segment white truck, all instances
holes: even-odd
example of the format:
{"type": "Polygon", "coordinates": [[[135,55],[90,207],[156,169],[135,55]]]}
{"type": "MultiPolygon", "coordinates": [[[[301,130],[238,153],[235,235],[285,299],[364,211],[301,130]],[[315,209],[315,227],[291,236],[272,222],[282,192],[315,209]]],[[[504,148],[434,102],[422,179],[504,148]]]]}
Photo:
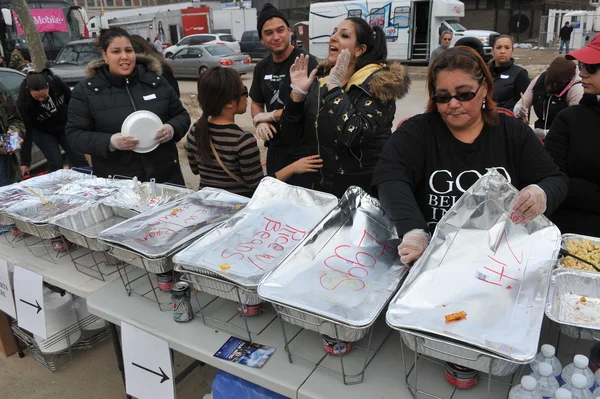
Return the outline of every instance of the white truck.
{"type": "Polygon", "coordinates": [[[255,30],[257,25],[257,10],[253,8],[241,8],[228,8],[212,11],[213,25],[215,32],[220,33],[230,33],[234,36],[236,40],[240,41],[244,32],[250,30],[255,30]]]}
{"type": "Polygon", "coordinates": [[[317,3],[311,4],[309,18],[309,52],[319,58],[325,58],[328,51],[328,42],[333,29],[345,18],[354,16],[363,18],[373,26],[378,25],[384,30],[388,43],[388,58],[397,60],[428,61],[431,51],[439,45],[439,34],[446,30],[453,32],[453,44],[458,40],[464,37],[472,37],[480,41],[483,45],[486,58],[491,57],[490,36],[498,35],[497,32],[482,30],[468,30],[459,23],[458,19],[465,16],[465,6],[461,1],[455,0],[402,0],[398,1],[382,0],[360,0],[317,3]]]}

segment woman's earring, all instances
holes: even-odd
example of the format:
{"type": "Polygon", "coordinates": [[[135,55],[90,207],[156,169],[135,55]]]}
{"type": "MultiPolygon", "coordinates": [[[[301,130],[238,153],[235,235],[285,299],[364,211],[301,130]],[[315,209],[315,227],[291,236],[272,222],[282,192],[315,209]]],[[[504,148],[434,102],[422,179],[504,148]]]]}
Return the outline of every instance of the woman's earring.
{"type": "Polygon", "coordinates": [[[486,107],[486,99],[484,98],[483,100],[482,109],[485,109],[486,107]]]}

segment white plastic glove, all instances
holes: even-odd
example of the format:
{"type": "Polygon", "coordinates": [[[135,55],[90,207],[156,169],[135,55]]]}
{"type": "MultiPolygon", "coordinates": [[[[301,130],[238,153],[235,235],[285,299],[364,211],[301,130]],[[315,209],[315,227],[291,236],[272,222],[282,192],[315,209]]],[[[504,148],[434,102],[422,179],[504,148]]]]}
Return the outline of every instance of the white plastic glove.
{"type": "Polygon", "coordinates": [[[405,265],[416,261],[420,258],[429,244],[430,234],[424,230],[420,229],[413,229],[404,235],[401,243],[398,247],[398,251],[401,261],[405,265]]]}
{"type": "Polygon", "coordinates": [[[163,125],[156,133],[154,139],[155,142],[162,143],[169,141],[174,137],[174,129],[171,125],[167,124],[163,124],[163,125]]]}
{"type": "Polygon", "coordinates": [[[309,75],[308,71],[309,57],[301,53],[300,57],[296,57],[294,64],[290,67],[290,78],[291,86],[296,88],[298,92],[307,93],[311,86],[316,76],[317,72],[316,67],[309,75]]]}
{"type": "Polygon", "coordinates": [[[529,110],[522,104],[522,101],[518,101],[515,105],[513,109],[513,112],[517,118],[528,118],[529,114],[529,110]]]}
{"type": "Polygon", "coordinates": [[[274,125],[270,123],[265,122],[261,122],[256,125],[256,137],[264,141],[270,140],[277,131],[274,125]]]}
{"type": "Polygon", "coordinates": [[[123,136],[122,133],[116,133],[111,136],[110,141],[109,148],[111,151],[118,150],[126,151],[127,150],[132,150],[136,148],[139,143],[139,140],[131,136],[123,136]]]}
{"type": "Polygon", "coordinates": [[[547,197],[543,189],[537,185],[533,184],[522,189],[519,193],[515,201],[511,214],[511,220],[516,224],[525,224],[540,215],[544,213],[546,209],[547,197]]]}
{"type": "Polygon", "coordinates": [[[348,49],[344,49],[339,53],[335,66],[331,70],[326,83],[328,89],[330,90],[335,87],[341,86],[341,83],[345,76],[350,62],[350,53],[348,49]]]}
{"type": "Polygon", "coordinates": [[[533,131],[537,138],[538,138],[541,140],[545,139],[546,136],[549,130],[538,128],[533,128],[533,131]]]}
{"type": "Polygon", "coordinates": [[[255,127],[260,123],[265,122],[271,123],[272,122],[276,122],[275,114],[275,110],[270,112],[261,112],[256,115],[253,119],[253,123],[255,127]]]}

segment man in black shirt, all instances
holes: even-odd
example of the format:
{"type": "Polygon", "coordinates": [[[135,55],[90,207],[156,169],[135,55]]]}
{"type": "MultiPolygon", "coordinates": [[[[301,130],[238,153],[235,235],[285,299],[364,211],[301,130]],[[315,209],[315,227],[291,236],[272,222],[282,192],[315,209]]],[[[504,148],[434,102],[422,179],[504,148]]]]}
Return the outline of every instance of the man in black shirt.
{"type": "MultiPolygon", "coordinates": [[[[305,52],[290,45],[291,31],[289,23],[283,14],[268,2],[259,13],[257,24],[257,29],[260,38],[271,54],[256,65],[252,85],[249,93],[252,100],[251,111],[256,129],[256,134],[258,138],[265,140],[265,144],[268,148],[267,159],[267,172],[271,174],[305,156],[309,155],[307,145],[303,143],[285,143],[278,137],[277,126],[283,109],[289,98],[291,90],[290,85],[289,71],[296,58],[305,52]]],[[[289,179],[287,183],[307,187],[311,185],[310,175],[296,175],[289,179]]],[[[311,55],[309,65],[309,70],[317,68],[317,61],[311,55]]]]}
{"type": "Polygon", "coordinates": [[[563,48],[565,45],[566,47],[566,53],[569,53],[569,44],[573,28],[568,21],[567,21],[563,27],[561,29],[559,34],[560,40],[559,54],[562,54],[563,48]]]}

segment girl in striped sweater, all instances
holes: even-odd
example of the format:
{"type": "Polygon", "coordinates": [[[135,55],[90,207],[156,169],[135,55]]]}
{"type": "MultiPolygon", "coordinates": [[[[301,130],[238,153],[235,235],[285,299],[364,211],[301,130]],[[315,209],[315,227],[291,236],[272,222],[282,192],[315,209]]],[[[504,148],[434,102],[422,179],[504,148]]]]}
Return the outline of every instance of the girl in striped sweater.
{"type": "MultiPolygon", "coordinates": [[[[247,108],[248,92],[241,79],[238,72],[231,68],[213,67],[204,72],[198,82],[198,100],[203,114],[192,127],[184,144],[192,172],[200,176],[200,188],[211,187],[223,189],[240,195],[251,196],[264,175],[260,159],[260,154],[256,139],[251,133],[245,131],[235,124],[235,115],[245,113],[247,108]]],[[[274,177],[284,182],[294,174],[317,172],[322,166],[322,161],[318,155],[303,158],[275,173],[274,177]]]]}

